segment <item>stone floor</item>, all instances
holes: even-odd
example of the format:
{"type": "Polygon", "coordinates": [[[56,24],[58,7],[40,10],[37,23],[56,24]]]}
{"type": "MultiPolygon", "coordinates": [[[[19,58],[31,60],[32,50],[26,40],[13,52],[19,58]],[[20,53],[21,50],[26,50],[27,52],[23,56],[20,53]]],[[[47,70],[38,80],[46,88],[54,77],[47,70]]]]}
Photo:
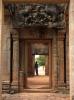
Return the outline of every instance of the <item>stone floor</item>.
{"type": "Polygon", "coordinates": [[[21,93],[19,94],[11,94],[13,95],[7,94],[3,94],[3,100],[70,100],[69,97],[69,95],[68,94],[54,93],[21,93]]]}
{"type": "Polygon", "coordinates": [[[67,91],[66,88],[61,89],[63,90],[57,89],[59,90],[48,89],[49,84],[48,86],[49,82],[49,77],[45,76],[37,76],[33,77],[29,77],[28,80],[27,78],[28,84],[27,83],[28,87],[27,91],[26,89],[22,92],[24,93],[11,94],[7,94],[5,93],[1,96],[3,96],[3,100],[70,100],[69,97],[69,93],[65,92],[67,91]]]}
{"type": "Polygon", "coordinates": [[[32,77],[28,77],[27,80],[27,87],[29,88],[33,88],[31,89],[36,88],[49,88],[49,77],[47,76],[34,76],[32,77]]]}

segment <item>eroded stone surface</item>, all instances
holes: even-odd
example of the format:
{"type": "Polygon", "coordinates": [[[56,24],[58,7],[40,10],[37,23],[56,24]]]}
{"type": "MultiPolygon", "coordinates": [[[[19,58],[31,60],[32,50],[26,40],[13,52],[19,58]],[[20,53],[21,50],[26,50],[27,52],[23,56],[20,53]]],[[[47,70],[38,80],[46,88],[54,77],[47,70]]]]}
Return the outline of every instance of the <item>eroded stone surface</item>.
{"type": "Polygon", "coordinates": [[[21,94],[16,94],[12,95],[8,94],[3,94],[3,100],[70,100],[69,97],[70,96],[66,94],[62,94],[48,93],[19,93],[21,94]]]}

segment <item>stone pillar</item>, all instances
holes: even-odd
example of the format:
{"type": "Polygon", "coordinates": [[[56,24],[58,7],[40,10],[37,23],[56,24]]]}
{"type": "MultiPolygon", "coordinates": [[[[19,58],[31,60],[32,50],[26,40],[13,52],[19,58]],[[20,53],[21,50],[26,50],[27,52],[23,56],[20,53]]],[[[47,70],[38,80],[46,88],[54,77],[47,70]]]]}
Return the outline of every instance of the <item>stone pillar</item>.
{"type": "Polygon", "coordinates": [[[2,100],[1,94],[2,88],[1,83],[2,85],[1,78],[1,73],[2,75],[1,70],[1,66],[2,68],[1,63],[1,40],[2,36],[1,38],[2,34],[2,0],[0,0],[0,100],[2,100]]]}
{"type": "Polygon", "coordinates": [[[26,41],[25,43],[25,60],[24,73],[24,88],[28,87],[27,86],[27,73],[28,61],[28,45],[26,41]]]}
{"type": "Polygon", "coordinates": [[[70,0],[70,4],[69,17],[69,61],[70,75],[70,90],[71,100],[74,100],[74,0],[70,0]]]}
{"type": "Polygon", "coordinates": [[[49,71],[49,88],[52,88],[52,51],[51,53],[52,49],[51,45],[53,45],[51,43],[53,42],[49,42],[49,57],[48,58],[49,62],[48,60],[49,65],[48,63],[49,71]]]}
{"type": "Polygon", "coordinates": [[[33,63],[32,54],[32,50],[31,43],[29,43],[28,46],[28,70],[27,68],[28,72],[28,76],[34,76],[34,70],[33,63]]]}
{"type": "MultiPolygon", "coordinates": [[[[16,84],[14,85],[18,86],[18,81],[19,69],[19,35],[18,34],[20,33],[15,34],[17,33],[13,34],[13,84],[16,84]]],[[[17,88],[18,88],[19,87],[17,87],[17,88]]]]}
{"type": "Polygon", "coordinates": [[[69,29],[68,32],[66,36],[66,83],[68,87],[70,83],[69,78],[69,71],[70,73],[69,68],[69,29]]]}
{"type": "Polygon", "coordinates": [[[20,65],[20,91],[23,91],[24,87],[24,75],[25,71],[24,73],[25,63],[25,41],[20,41],[19,53],[20,57],[19,59],[20,65]]]}
{"type": "Polygon", "coordinates": [[[57,36],[54,32],[54,34],[52,42],[52,87],[55,88],[57,87],[58,80],[57,77],[57,67],[58,69],[57,60],[57,40],[56,36],[57,36]]]}
{"type": "Polygon", "coordinates": [[[18,84],[19,87],[18,88],[19,92],[23,92],[24,88],[24,74],[22,70],[20,70],[19,73],[19,86],[18,84]]]}
{"type": "Polygon", "coordinates": [[[32,58],[33,63],[32,64],[34,72],[34,76],[35,74],[35,55],[33,55],[32,58]]]}
{"type": "Polygon", "coordinates": [[[46,54],[45,58],[46,56],[45,65],[45,75],[47,75],[48,77],[49,73],[49,65],[48,60],[48,56],[46,54]]]}
{"type": "Polygon", "coordinates": [[[58,84],[59,86],[63,86],[64,84],[64,34],[62,33],[58,33],[57,41],[58,43],[58,70],[57,68],[58,72],[58,84]]]}
{"type": "Polygon", "coordinates": [[[65,42],[66,48],[65,46],[65,51],[66,55],[65,53],[66,57],[65,56],[66,59],[66,63],[65,61],[66,69],[66,74],[65,72],[66,76],[66,86],[69,87],[70,86],[69,75],[70,77],[69,72],[70,72],[69,69],[69,6],[66,12],[66,17],[65,15],[66,19],[66,24],[67,26],[65,38],[65,42]]]}

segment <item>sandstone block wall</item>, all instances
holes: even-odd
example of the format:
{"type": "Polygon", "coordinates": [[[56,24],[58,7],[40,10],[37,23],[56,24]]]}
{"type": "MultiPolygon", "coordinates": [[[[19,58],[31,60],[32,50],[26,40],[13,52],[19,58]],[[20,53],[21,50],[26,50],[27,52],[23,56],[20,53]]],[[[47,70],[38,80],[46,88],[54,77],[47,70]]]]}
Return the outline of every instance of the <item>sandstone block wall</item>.
{"type": "Polygon", "coordinates": [[[0,100],[1,100],[1,93],[2,89],[1,82],[1,74],[2,76],[1,69],[1,41],[2,29],[2,0],[0,0],[0,100]]]}
{"type": "MultiPolygon", "coordinates": [[[[69,15],[69,63],[70,77],[70,93],[71,97],[72,97],[74,98],[74,0],[70,0],[70,4],[69,15]]],[[[71,99],[72,100],[74,100],[72,98],[71,99]]]]}

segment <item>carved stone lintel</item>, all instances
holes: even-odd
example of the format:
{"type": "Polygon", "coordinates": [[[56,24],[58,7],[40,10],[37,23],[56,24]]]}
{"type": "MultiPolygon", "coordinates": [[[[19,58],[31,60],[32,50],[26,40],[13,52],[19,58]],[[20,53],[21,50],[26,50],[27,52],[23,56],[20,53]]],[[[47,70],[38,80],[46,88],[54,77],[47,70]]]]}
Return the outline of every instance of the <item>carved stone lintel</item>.
{"type": "Polygon", "coordinates": [[[11,3],[13,4],[8,4],[5,6],[6,8],[9,12],[9,14],[12,20],[14,27],[19,27],[19,28],[27,26],[47,26],[51,27],[64,28],[65,26],[65,18],[64,14],[66,5],[64,4],[52,4],[54,5],[46,4],[28,4],[24,3],[20,4],[16,3],[17,4],[11,3]]]}

